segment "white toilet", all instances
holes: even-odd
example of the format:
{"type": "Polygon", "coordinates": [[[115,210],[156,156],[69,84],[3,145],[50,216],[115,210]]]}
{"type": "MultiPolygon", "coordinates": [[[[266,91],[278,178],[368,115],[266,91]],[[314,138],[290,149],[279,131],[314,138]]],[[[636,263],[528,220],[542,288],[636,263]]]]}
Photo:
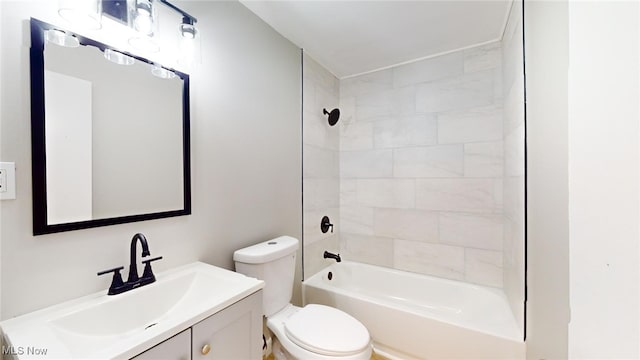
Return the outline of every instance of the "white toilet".
{"type": "Polygon", "coordinates": [[[266,281],[263,291],[263,310],[267,320],[267,326],[275,335],[273,350],[276,359],[331,360],[370,360],[372,349],[370,336],[366,328],[355,318],[337,309],[322,305],[310,304],[302,308],[290,304],[293,287],[295,267],[295,257],[298,246],[298,240],[288,236],[284,236],[235,251],[234,258],[237,272],[266,281]]]}

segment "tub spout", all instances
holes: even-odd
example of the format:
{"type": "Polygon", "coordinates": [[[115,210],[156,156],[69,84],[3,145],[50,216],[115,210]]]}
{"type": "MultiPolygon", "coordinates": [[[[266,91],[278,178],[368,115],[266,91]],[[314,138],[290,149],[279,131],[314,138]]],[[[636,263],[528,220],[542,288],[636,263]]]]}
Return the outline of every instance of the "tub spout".
{"type": "Polygon", "coordinates": [[[323,256],[325,259],[330,258],[336,260],[337,262],[341,262],[341,258],[339,254],[334,254],[327,251],[325,251],[323,256]]]}

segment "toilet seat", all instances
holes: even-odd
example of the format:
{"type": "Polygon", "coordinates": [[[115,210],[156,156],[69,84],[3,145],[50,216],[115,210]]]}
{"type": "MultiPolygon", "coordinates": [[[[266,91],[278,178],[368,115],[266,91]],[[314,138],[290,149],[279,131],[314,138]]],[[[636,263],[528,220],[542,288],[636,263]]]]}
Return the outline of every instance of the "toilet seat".
{"type": "Polygon", "coordinates": [[[330,356],[346,356],[358,354],[370,346],[370,337],[366,328],[357,320],[351,316],[335,308],[316,304],[309,304],[292,315],[284,322],[284,328],[287,338],[300,347],[313,353],[330,356]]]}

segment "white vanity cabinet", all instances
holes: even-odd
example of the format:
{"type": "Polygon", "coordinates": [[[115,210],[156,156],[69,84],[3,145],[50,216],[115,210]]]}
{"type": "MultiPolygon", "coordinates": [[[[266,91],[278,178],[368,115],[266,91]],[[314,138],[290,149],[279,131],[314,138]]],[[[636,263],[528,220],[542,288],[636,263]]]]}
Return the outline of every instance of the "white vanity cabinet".
{"type": "Polygon", "coordinates": [[[198,359],[259,360],[262,356],[262,331],[263,327],[262,312],[262,291],[258,291],[197,323],[190,328],[176,335],[148,350],[136,356],[131,360],[183,360],[198,359]]]}
{"type": "Polygon", "coordinates": [[[262,358],[262,347],[263,343],[262,336],[263,327],[262,304],[262,290],[211,316],[192,327],[192,359],[197,360],[211,359],[258,360],[262,358]]]}
{"type": "Polygon", "coordinates": [[[4,340],[5,355],[11,352],[16,360],[76,359],[111,359],[126,360],[165,359],[177,360],[198,359],[261,360],[263,318],[262,313],[263,281],[205,263],[194,262],[157,274],[155,282],[120,295],[109,296],[105,290],[0,322],[0,332],[4,340]],[[46,357],[36,351],[46,351],[46,357]]]}

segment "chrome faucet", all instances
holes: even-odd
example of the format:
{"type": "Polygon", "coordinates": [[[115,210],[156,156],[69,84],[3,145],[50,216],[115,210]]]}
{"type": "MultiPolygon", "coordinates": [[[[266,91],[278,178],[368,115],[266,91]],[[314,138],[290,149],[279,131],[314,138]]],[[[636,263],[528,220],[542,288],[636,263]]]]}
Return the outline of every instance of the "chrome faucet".
{"type": "Polygon", "coordinates": [[[113,278],[107,295],[114,295],[122,293],[147,284],[153,283],[156,279],[152,271],[150,263],[157,260],[162,259],[162,256],[142,261],[145,266],[142,277],[138,276],[136,261],[137,242],[140,241],[142,248],[142,257],[150,256],[150,253],[147,240],[143,234],[138,233],[133,236],[131,241],[130,254],[130,261],[129,274],[127,282],[123,282],[120,270],[124,270],[123,266],[103,271],[97,273],[98,276],[114,272],[113,278]]]}
{"type": "Polygon", "coordinates": [[[334,254],[327,251],[325,251],[323,256],[325,259],[330,258],[336,260],[336,262],[341,262],[341,258],[339,254],[334,254]]]}

